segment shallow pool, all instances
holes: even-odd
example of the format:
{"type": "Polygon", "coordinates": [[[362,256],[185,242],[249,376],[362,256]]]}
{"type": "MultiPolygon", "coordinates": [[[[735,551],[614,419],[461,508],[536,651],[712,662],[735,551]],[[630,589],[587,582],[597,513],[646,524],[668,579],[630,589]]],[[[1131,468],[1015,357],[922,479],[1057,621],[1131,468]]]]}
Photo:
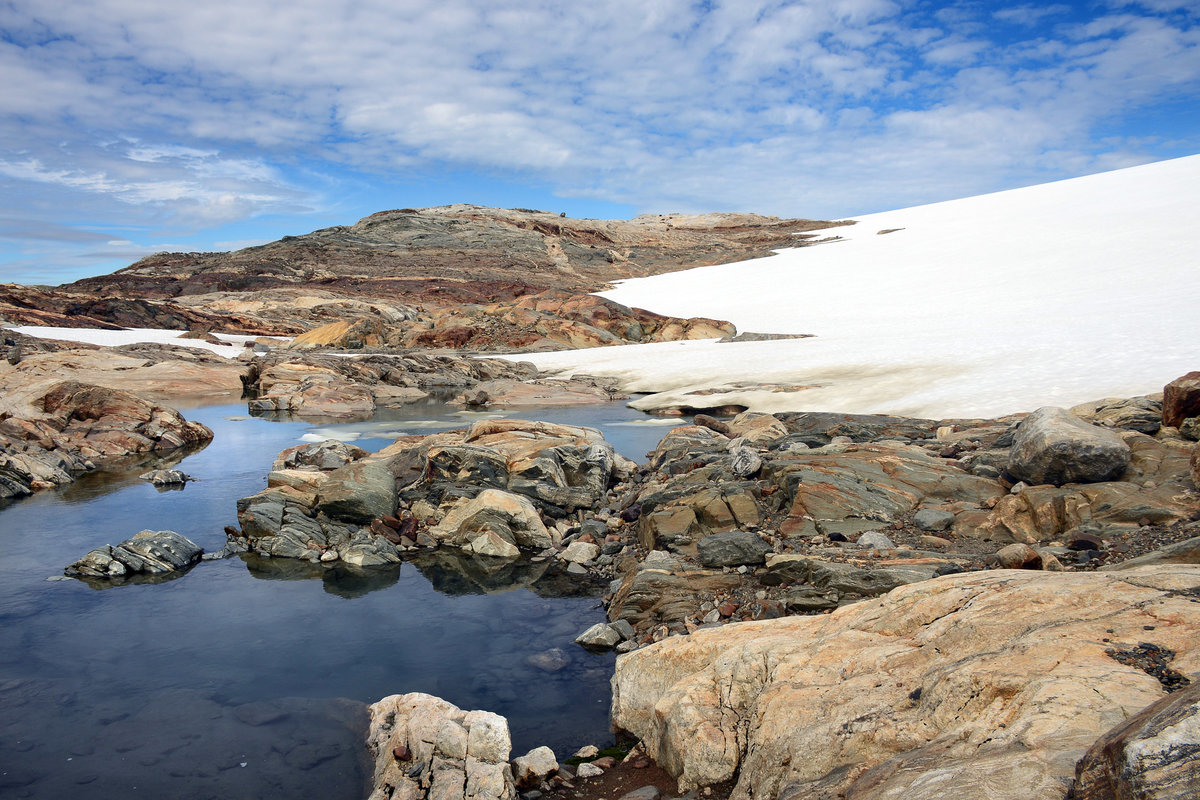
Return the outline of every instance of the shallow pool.
{"type": "MultiPolygon", "coordinates": [[[[545,743],[563,758],[582,744],[608,742],[609,685],[614,656],[590,654],[573,644],[575,635],[604,616],[594,596],[562,596],[572,588],[515,570],[516,589],[472,579],[437,560],[367,571],[243,557],[201,564],[176,581],[97,589],[77,580],[58,580],[64,566],[97,546],[116,543],[143,529],[173,529],[214,551],[224,544],[223,526],[236,524],[235,500],[260,490],[276,453],[300,442],[339,437],[376,450],[399,434],[432,432],[466,424],[480,416],[433,403],[407,407],[365,423],[334,424],[270,421],[247,416],[243,405],[191,408],[186,415],[214,428],[214,442],[177,465],[198,480],[181,490],[158,490],[136,477],[155,463],[145,462],[86,476],[73,485],[0,508],[0,797],[99,798],[142,796],[159,798],[362,797],[370,774],[364,746],[365,704],[389,694],[424,690],[466,708],[483,708],[509,717],[515,755],[545,743]]],[[[507,416],[598,426],[623,454],[640,461],[671,426],[615,404],[524,412],[507,416]]]]}

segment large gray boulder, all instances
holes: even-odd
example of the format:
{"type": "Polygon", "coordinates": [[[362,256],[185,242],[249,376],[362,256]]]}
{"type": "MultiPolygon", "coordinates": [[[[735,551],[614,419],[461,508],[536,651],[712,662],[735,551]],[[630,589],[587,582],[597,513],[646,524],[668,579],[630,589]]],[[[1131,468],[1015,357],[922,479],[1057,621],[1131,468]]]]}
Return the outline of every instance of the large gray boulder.
{"type": "Polygon", "coordinates": [[[395,478],[389,466],[383,461],[357,461],[331,471],[327,480],[321,484],[319,491],[318,509],[331,518],[359,524],[368,524],[373,520],[394,514],[397,506],[397,492],[395,478]]]}
{"type": "Polygon", "coordinates": [[[1118,479],[1131,462],[1130,447],[1113,431],[1092,425],[1057,407],[1043,407],[1028,416],[1020,425],[1015,435],[1007,467],[1010,475],[1034,485],[1046,484],[1091,483],[1118,479]]]}
{"type": "Polygon", "coordinates": [[[116,546],[107,546],[91,551],[78,561],[65,568],[64,574],[71,577],[89,578],[122,579],[136,574],[153,575],[163,575],[184,570],[198,562],[204,551],[189,539],[173,531],[155,531],[145,530],[116,546]]]}
{"type": "Polygon", "coordinates": [[[1087,752],[1077,765],[1075,782],[1071,796],[1076,800],[1111,800],[1115,798],[1138,798],[1142,800],[1194,800],[1200,793],[1200,684],[1195,684],[1163,698],[1105,734],[1087,752]]]}

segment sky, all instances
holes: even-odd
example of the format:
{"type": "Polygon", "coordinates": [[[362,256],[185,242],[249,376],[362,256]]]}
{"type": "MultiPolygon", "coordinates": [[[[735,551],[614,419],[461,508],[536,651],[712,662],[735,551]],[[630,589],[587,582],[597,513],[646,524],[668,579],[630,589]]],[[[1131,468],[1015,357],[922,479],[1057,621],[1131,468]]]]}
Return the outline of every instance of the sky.
{"type": "Polygon", "coordinates": [[[542,209],[578,217],[627,218],[640,213],[746,211],[789,217],[840,218],[1067,178],[1200,152],[1200,0],[1109,0],[1056,4],[882,0],[768,1],[614,0],[590,3],[519,0],[204,0],[0,0],[0,281],[48,285],[111,271],[152,252],[234,249],[357,219],[383,209],[462,203],[542,209]]]}

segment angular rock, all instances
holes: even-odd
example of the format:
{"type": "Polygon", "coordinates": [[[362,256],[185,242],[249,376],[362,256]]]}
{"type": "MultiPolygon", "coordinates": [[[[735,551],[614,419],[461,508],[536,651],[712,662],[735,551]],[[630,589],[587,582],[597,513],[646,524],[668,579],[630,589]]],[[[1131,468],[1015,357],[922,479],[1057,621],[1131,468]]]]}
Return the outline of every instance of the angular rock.
{"type": "Polygon", "coordinates": [[[622,639],[621,634],[605,623],[597,623],[587,629],[576,638],[575,642],[585,647],[597,649],[610,649],[618,644],[622,639]]]}
{"type": "Polygon", "coordinates": [[[734,531],[710,535],[698,541],[697,548],[699,560],[704,566],[712,568],[717,567],[763,564],[765,560],[766,554],[771,552],[771,546],[755,533],[734,531]]]}
{"type": "Polygon", "coordinates": [[[1200,684],[1194,684],[1153,703],[1130,719],[1102,735],[1078,763],[1071,793],[1072,800],[1113,800],[1117,798],[1137,798],[1141,800],[1194,800],[1200,787],[1200,684]]]}
{"type": "Polygon", "coordinates": [[[1162,420],[1164,426],[1179,427],[1185,418],[1200,417],[1200,371],[1193,371],[1170,382],[1164,387],[1162,420]]]}
{"type": "Polygon", "coordinates": [[[367,745],[375,760],[373,800],[515,800],[516,792],[508,760],[511,748],[507,721],[498,715],[482,711],[465,712],[444,700],[422,693],[388,696],[369,707],[371,719],[367,745]],[[408,757],[402,760],[395,757],[397,752],[408,757]]]}
{"type": "Polygon", "coordinates": [[[591,564],[600,553],[600,547],[593,543],[581,541],[577,541],[572,543],[560,553],[558,554],[558,558],[566,562],[584,565],[591,564]]]}
{"type": "Polygon", "coordinates": [[[1168,566],[1113,573],[984,572],[949,576],[902,587],[885,596],[814,617],[792,617],[699,630],[624,654],[616,663],[612,712],[614,725],[640,737],[649,755],[679,780],[681,790],[736,778],[733,797],[851,797],[862,800],[986,797],[993,800],[1063,797],[1076,763],[1099,735],[1163,695],[1158,679],[1109,655],[1114,643],[1150,642],[1176,652],[1172,667],[1185,674],[1200,669],[1200,619],[1188,594],[1200,586],[1200,566],[1168,566]],[[1145,630],[1148,618],[1173,622],[1145,630]]]}
{"type": "Polygon", "coordinates": [[[549,747],[542,746],[533,749],[523,756],[513,759],[512,764],[513,775],[518,789],[527,789],[537,787],[544,780],[558,770],[559,766],[554,753],[549,747]]]}
{"type": "Polygon", "coordinates": [[[730,452],[732,459],[730,467],[731,472],[738,478],[748,478],[754,475],[761,469],[762,461],[757,452],[748,447],[735,447],[730,452]]]}
{"type": "Polygon", "coordinates": [[[542,550],[553,546],[553,540],[533,505],[526,497],[495,489],[487,489],[473,499],[460,504],[452,509],[438,525],[428,531],[436,539],[452,544],[461,544],[476,539],[481,532],[492,532],[510,544],[520,548],[542,550]]]}
{"type": "Polygon", "coordinates": [[[1116,479],[1125,471],[1131,460],[1130,448],[1115,432],[1086,423],[1060,407],[1043,407],[1027,417],[1017,429],[1007,468],[1014,477],[1034,485],[1051,484],[1058,486],[1069,483],[1091,483],[1116,479]]]}
{"type": "Polygon", "coordinates": [[[203,553],[202,549],[189,539],[173,531],[147,531],[142,531],[116,546],[107,546],[91,551],[81,559],[65,568],[64,574],[70,577],[120,579],[139,574],[162,575],[185,570],[199,561],[203,553]]]}

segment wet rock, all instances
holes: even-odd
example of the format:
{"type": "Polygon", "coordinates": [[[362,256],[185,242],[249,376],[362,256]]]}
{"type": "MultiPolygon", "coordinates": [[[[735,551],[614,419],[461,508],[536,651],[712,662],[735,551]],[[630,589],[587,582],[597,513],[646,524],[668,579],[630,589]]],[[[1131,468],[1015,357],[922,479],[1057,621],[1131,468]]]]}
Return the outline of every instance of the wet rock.
{"type": "Polygon", "coordinates": [[[195,479],[179,470],[169,469],[160,469],[138,475],[139,479],[147,481],[151,483],[155,486],[183,486],[186,482],[195,480],[195,479]]]}
{"type": "Polygon", "coordinates": [[[283,451],[277,456],[273,469],[278,470],[301,469],[308,468],[328,472],[364,458],[369,455],[368,451],[351,444],[334,439],[328,439],[321,442],[299,445],[283,451]]]}
{"type": "Polygon", "coordinates": [[[66,567],[64,574],[71,577],[88,578],[121,579],[140,574],[151,575],[162,575],[185,570],[200,560],[203,550],[189,539],[173,531],[153,531],[145,530],[116,546],[107,546],[91,551],[80,560],[66,567]]]}
{"type": "Polygon", "coordinates": [[[1200,684],[1196,684],[1160,699],[1100,737],[1078,763],[1070,795],[1073,800],[1110,800],[1114,798],[1138,798],[1146,800],[1190,800],[1195,797],[1200,776],[1200,684]]]}
{"type": "MultiPolygon", "coordinates": [[[[569,655],[560,648],[552,648],[540,653],[536,653],[527,657],[526,662],[535,667],[547,673],[557,673],[571,665],[572,661],[569,655]]],[[[556,765],[553,769],[558,769],[556,765]]],[[[520,777],[517,782],[520,783],[520,777]]]]}
{"type": "Polygon", "coordinates": [[[669,638],[620,657],[614,678],[613,723],[641,739],[649,755],[679,780],[681,790],[734,779],[734,796],[775,797],[845,796],[871,800],[893,797],[917,800],[963,797],[1027,800],[1036,786],[1035,796],[1062,797],[1079,759],[1100,734],[1162,696],[1157,678],[1111,660],[1108,641],[1144,641],[1147,615],[1178,622],[1153,631],[1160,646],[1176,650],[1175,667],[1182,672],[1200,667],[1200,620],[1187,593],[1200,585],[1200,567],[1171,566],[1136,570],[1125,580],[1111,573],[988,572],[949,576],[902,587],[881,598],[841,608],[831,614],[741,623],[669,638]]]}
{"type": "Polygon", "coordinates": [[[1043,407],[1027,417],[1017,430],[1008,463],[1008,471],[1014,476],[1035,485],[1045,484],[1090,483],[1113,480],[1119,477],[1130,463],[1130,448],[1118,435],[1109,430],[1089,424],[1060,408],[1043,407]]]}
{"type": "Polygon", "coordinates": [[[514,800],[516,792],[508,760],[511,748],[507,721],[498,715],[483,711],[466,712],[439,698],[419,693],[389,696],[370,706],[371,721],[367,745],[375,761],[373,800],[514,800]],[[398,761],[392,753],[400,746],[410,753],[408,760],[398,761]]]}
{"type": "Polygon", "coordinates": [[[1190,417],[1200,417],[1200,371],[1193,371],[1170,382],[1164,387],[1162,425],[1178,428],[1184,420],[1190,417]]]}
{"type": "Polygon", "coordinates": [[[931,532],[939,532],[947,530],[953,525],[955,517],[953,513],[939,509],[923,508],[917,512],[914,518],[914,525],[921,530],[931,532]]]}
{"type": "Polygon", "coordinates": [[[740,531],[714,534],[706,537],[697,542],[697,550],[700,563],[709,568],[720,567],[763,564],[767,553],[773,549],[758,534],[740,531]]]}

